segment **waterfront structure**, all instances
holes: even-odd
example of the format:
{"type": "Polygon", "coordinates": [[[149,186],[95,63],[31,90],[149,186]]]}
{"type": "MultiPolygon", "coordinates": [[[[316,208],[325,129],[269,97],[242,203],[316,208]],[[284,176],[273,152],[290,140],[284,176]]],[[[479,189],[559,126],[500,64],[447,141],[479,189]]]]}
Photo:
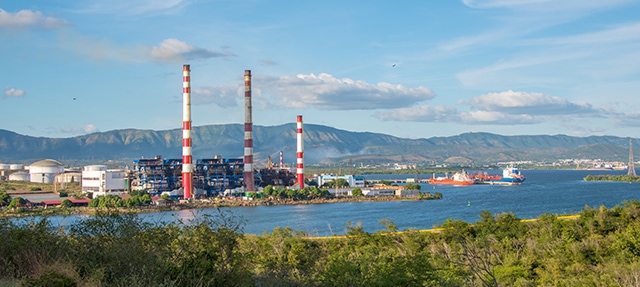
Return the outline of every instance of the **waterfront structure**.
{"type": "Polygon", "coordinates": [[[127,188],[125,173],[123,170],[110,170],[104,165],[90,165],[84,167],[82,171],[82,193],[92,193],[94,198],[98,196],[103,196],[109,194],[124,194],[127,188]]]}
{"type": "Polygon", "coordinates": [[[27,167],[30,177],[30,182],[39,183],[53,183],[57,175],[63,173],[64,169],[63,165],[59,162],[55,160],[49,159],[38,161],[28,166],[27,167]]]}

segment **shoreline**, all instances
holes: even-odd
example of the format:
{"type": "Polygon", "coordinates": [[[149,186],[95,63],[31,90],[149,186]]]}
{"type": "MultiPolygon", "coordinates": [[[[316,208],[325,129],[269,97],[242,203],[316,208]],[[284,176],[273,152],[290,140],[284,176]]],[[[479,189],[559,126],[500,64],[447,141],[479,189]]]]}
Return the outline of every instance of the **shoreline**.
{"type": "Polygon", "coordinates": [[[61,207],[24,209],[19,212],[4,210],[0,213],[0,217],[26,217],[76,215],[80,214],[91,215],[95,215],[102,210],[116,210],[121,213],[149,213],[195,209],[230,207],[247,207],[264,206],[287,205],[329,204],[335,203],[356,202],[378,202],[401,201],[436,200],[441,198],[432,197],[410,197],[382,196],[368,197],[364,196],[358,197],[351,197],[343,196],[331,198],[322,198],[302,200],[268,198],[270,199],[254,199],[250,200],[234,199],[219,199],[209,202],[198,201],[186,203],[177,203],[170,205],[153,205],[137,207],[61,207]]]}

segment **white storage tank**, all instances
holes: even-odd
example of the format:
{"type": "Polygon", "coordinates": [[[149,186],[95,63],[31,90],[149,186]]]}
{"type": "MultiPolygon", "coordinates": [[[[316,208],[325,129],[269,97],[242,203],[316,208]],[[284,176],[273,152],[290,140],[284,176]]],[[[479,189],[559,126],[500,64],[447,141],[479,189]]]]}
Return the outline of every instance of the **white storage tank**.
{"type": "Polygon", "coordinates": [[[21,164],[10,164],[9,167],[10,170],[23,170],[24,168],[25,167],[21,164]]]}
{"type": "Polygon", "coordinates": [[[30,182],[46,183],[50,183],[54,182],[56,175],[64,172],[64,167],[60,162],[50,159],[46,159],[34,163],[28,166],[30,177],[30,182]]]}
{"type": "Polygon", "coordinates": [[[8,170],[10,169],[10,165],[8,164],[1,164],[0,162],[0,170],[8,170]]]}
{"type": "Polygon", "coordinates": [[[8,178],[9,181],[29,181],[30,179],[30,174],[24,171],[18,171],[20,172],[16,172],[9,175],[8,178]]]}

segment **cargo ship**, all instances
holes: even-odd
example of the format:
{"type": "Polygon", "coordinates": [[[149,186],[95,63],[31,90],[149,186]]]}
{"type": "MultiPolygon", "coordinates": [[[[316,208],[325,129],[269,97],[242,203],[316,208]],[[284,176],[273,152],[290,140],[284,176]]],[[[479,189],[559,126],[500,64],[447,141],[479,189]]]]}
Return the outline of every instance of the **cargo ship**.
{"type": "Polygon", "coordinates": [[[464,171],[454,173],[451,177],[446,176],[444,177],[435,177],[435,173],[432,178],[428,179],[428,184],[447,185],[458,185],[462,186],[471,185],[475,184],[476,182],[473,178],[469,177],[467,173],[463,170],[464,171]]]}
{"type": "Polygon", "coordinates": [[[526,180],[525,176],[521,174],[518,168],[514,166],[507,166],[503,171],[502,176],[498,175],[491,175],[483,174],[473,175],[472,177],[476,182],[480,184],[503,185],[519,185],[526,180]]]}

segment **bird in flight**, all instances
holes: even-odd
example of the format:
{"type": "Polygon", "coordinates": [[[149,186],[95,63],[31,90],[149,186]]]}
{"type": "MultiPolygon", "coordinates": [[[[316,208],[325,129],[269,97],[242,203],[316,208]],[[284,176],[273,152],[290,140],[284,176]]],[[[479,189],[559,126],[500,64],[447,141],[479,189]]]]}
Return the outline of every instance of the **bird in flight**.
{"type": "Polygon", "coordinates": [[[392,63],[392,67],[396,67],[396,66],[395,62],[393,65],[392,63]]]}

